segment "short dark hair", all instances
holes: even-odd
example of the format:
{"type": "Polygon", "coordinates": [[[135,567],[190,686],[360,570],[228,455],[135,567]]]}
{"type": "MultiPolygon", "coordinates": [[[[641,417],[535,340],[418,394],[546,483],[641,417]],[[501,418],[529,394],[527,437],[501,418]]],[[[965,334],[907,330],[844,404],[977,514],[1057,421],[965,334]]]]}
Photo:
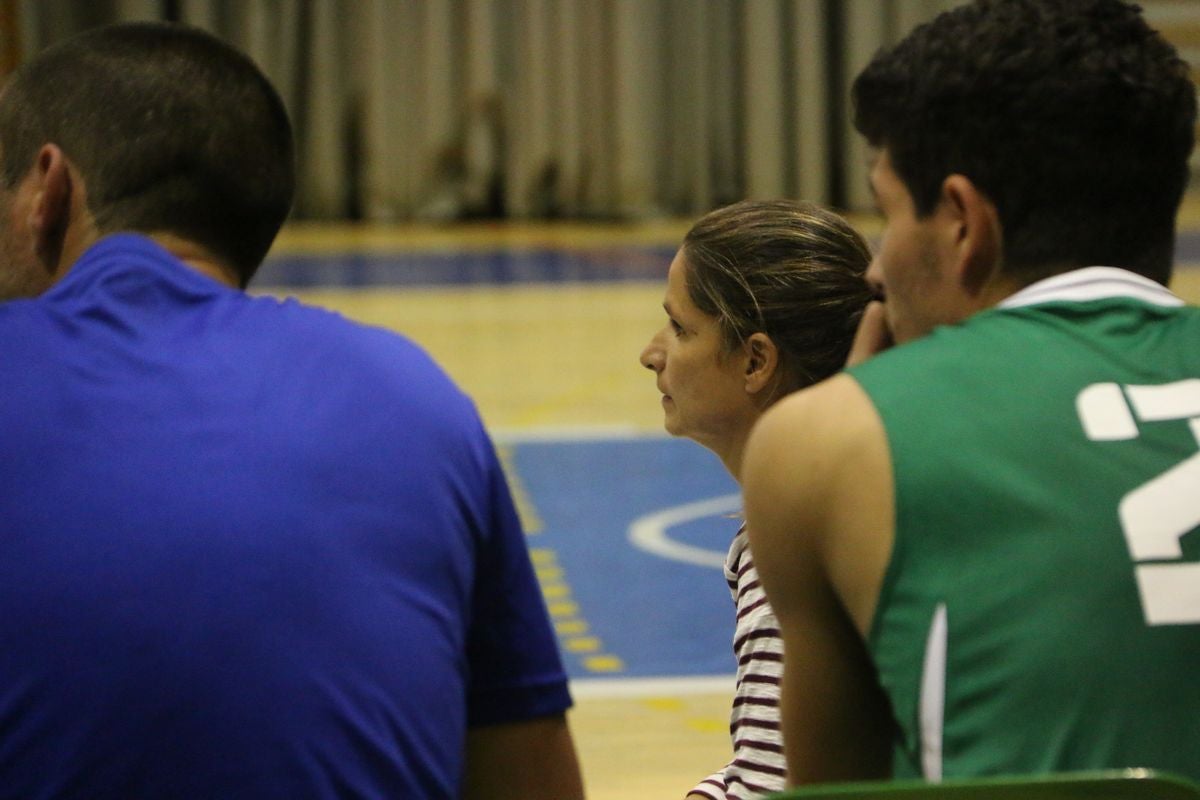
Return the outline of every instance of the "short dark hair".
{"type": "Polygon", "coordinates": [[[1078,266],[1104,264],[1129,268],[1165,284],[1170,278],[1178,206],[1189,177],[1188,162],[1195,132],[1196,98],[1188,67],[1172,46],[1146,24],[1138,7],[1119,0],[977,0],[938,15],[891,49],[880,52],[857,78],[853,87],[856,126],[873,146],[885,148],[895,171],[912,195],[919,215],[929,215],[937,203],[943,180],[950,174],[964,174],[995,203],[1003,230],[1006,273],[1030,281],[1078,266]]]}
{"type": "Polygon", "coordinates": [[[15,71],[0,98],[0,177],[11,187],[30,169],[40,147],[49,142],[58,145],[83,176],[88,190],[88,205],[101,233],[121,231],[168,232],[199,243],[238,271],[243,287],[249,282],[288,213],[294,189],[293,139],[285,106],[267,79],[249,58],[225,42],[196,28],[168,23],[126,23],[93,29],[51,46],[15,71]]]}
{"type": "Polygon", "coordinates": [[[686,234],[682,247],[689,298],[701,311],[718,318],[725,349],[730,352],[756,332],[766,333],[779,348],[785,383],[780,387],[788,391],[808,386],[839,371],[843,366],[859,320],[872,293],[864,277],[871,258],[866,242],[840,215],[810,204],[788,200],[747,201],[730,205],[705,214],[686,234]]]}

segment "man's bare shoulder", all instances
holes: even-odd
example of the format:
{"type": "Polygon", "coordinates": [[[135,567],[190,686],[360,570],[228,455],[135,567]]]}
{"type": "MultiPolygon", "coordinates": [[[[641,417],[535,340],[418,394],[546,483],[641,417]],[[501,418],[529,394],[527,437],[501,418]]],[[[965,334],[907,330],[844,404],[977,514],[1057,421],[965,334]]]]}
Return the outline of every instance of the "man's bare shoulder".
{"type": "Polygon", "coordinates": [[[886,436],[878,414],[863,388],[850,375],[842,374],[781,400],[758,421],[748,445],[742,470],[750,537],[759,562],[759,550],[806,558],[819,564],[862,633],[868,628],[891,547],[894,521],[894,491],[886,436]]]}
{"type": "Polygon", "coordinates": [[[871,400],[856,380],[847,374],[840,374],[821,383],[788,396],[767,411],[756,425],[750,440],[748,455],[766,456],[772,459],[783,458],[816,466],[830,456],[842,456],[883,441],[883,429],[871,400]]]}

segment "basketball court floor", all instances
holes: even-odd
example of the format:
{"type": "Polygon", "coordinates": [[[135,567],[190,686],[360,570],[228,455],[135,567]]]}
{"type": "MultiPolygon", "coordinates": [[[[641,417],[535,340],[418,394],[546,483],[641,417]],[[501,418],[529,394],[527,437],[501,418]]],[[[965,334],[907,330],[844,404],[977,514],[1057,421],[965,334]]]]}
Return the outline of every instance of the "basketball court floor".
{"type": "MultiPolygon", "coordinates": [[[[661,407],[652,374],[637,363],[641,347],[665,320],[661,305],[667,266],[689,223],[679,221],[632,225],[500,224],[442,227],[289,225],[254,283],[259,293],[295,297],[407,335],[425,347],[473,398],[497,441],[570,674],[577,705],[570,715],[592,800],[645,800],[678,797],[728,758],[727,712],[733,686],[732,604],[720,570],[724,552],[737,527],[738,489],[714,455],[689,441],[672,439],[661,433],[661,407]]],[[[1191,302],[1200,304],[1200,203],[1188,203],[1182,219],[1175,290],[1191,302]]],[[[879,230],[875,219],[854,220],[868,236],[879,230]]]]}

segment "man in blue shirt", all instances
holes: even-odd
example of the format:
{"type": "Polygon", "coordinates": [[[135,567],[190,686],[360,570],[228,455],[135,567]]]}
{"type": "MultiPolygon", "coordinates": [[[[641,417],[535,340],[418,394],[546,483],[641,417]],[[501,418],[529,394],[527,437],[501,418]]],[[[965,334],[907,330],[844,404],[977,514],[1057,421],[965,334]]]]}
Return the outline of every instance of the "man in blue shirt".
{"type": "Polygon", "coordinates": [[[422,351],[399,336],[289,301],[250,297],[243,293],[288,211],[293,187],[292,142],[287,114],[273,88],[246,57],[205,33],[176,25],[132,24],[96,29],[47,50],[14,73],[0,100],[0,387],[0,796],[28,798],[581,797],[582,788],[565,711],[570,704],[564,672],[499,463],[472,404],[422,351]]]}

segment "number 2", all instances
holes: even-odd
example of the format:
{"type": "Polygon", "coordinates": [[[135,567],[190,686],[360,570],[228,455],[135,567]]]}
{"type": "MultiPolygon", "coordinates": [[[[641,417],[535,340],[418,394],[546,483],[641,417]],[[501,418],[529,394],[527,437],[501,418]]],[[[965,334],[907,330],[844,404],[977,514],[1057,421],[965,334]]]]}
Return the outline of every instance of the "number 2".
{"type": "MultiPolygon", "coordinates": [[[[1200,563],[1164,563],[1182,558],[1181,538],[1200,525],[1200,450],[1191,456],[1126,494],[1119,503],[1118,514],[1131,556],[1145,620],[1150,626],[1200,623],[1200,563]]],[[[1113,382],[1088,385],[1076,398],[1076,408],[1085,433],[1092,441],[1130,440],[1139,437],[1138,423],[1185,419],[1200,446],[1200,378],[1159,385],[1119,385],[1113,382]]]]}

